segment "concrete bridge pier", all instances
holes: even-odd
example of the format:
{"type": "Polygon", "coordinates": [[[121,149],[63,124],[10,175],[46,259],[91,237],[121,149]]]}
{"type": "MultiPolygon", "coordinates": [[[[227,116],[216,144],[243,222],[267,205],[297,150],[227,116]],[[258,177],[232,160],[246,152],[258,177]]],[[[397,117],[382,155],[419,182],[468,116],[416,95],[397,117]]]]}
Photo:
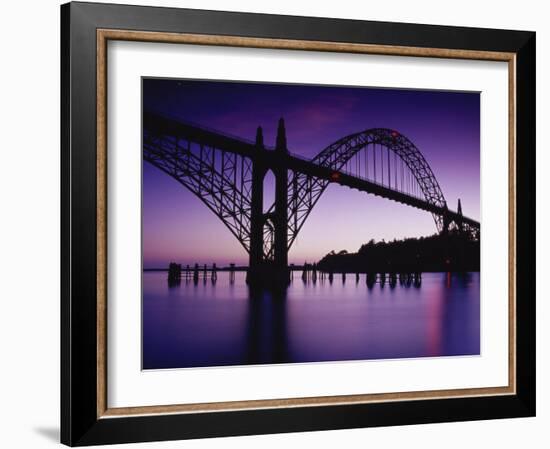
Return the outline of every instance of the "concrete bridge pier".
{"type": "MultiPolygon", "coordinates": [[[[253,161],[252,170],[251,203],[251,230],[250,241],[249,266],[246,279],[248,284],[254,284],[262,278],[262,272],[264,263],[263,250],[263,229],[264,225],[263,202],[263,187],[265,175],[267,170],[260,157],[258,157],[253,161]]],[[[256,148],[259,153],[265,151],[262,128],[258,126],[256,137],[256,148]]]]}
{"type": "MultiPolygon", "coordinates": [[[[275,228],[274,237],[274,260],[273,275],[278,285],[288,285],[289,280],[288,261],[288,174],[286,164],[282,163],[274,168],[275,182],[275,205],[274,224],[275,228]]],[[[283,161],[288,152],[284,120],[280,118],[278,125],[275,150],[279,156],[278,160],[283,161]]]]}
{"type": "MultiPolygon", "coordinates": [[[[268,217],[263,213],[263,187],[267,166],[263,161],[262,153],[254,159],[252,169],[251,216],[251,228],[249,266],[247,274],[247,283],[254,287],[279,288],[288,286],[290,282],[290,274],[288,266],[288,198],[287,194],[288,184],[287,168],[284,162],[284,156],[288,153],[284,121],[281,117],[278,124],[275,152],[280,156],[281,164],[272,168],[275,179],[275,210],[269,217],[272,221],[274,229],[274,255],[273,260],[266,260],[264,256],[264,226],[268,217]]],[[[265,152],[262,130],[259,126],[256,137],[257,152],[265,152]]]]}

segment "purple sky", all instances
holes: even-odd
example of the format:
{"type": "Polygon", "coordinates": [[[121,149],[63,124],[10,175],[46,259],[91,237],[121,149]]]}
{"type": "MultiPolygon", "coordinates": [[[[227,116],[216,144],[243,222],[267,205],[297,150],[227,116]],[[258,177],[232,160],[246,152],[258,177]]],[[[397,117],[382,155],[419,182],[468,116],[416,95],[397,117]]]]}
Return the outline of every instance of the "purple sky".
{"type": "MultiPolygon", "coordinates": [[[[456,210],[457,199],[461,198],[464,215],[479,220],[480,206],[480,106],[478,93],[405,90],[234,82],[143,79],[143,99],[144,109],[176,117],[250,140],[254,139],[257,126],[263,126],[265,145],[274,146],[278,118],[284,117],[289,151],[311,158],[330,144],[346,135],[371,128],[382,127],[394,129],[406,136],[417,146],[433,170],[450,208],[456,210]]],[[[143,162],[143,260],[145,268],[164,267],[171,261],[185,263],[247,264],[248,255],[223,224],[197,197],[173,179],[148,163],[143,162]]],[[[401,204],[336,185],[330,185],[308,218],[289,254],[291,264],[317,260],[331,250],[355,251],[371,238],[378,240],[429,235],[437,231],[431,214],[401,204]]],[[[272,176],[267,175],[264,196],[273,200],[272,176]]]]}

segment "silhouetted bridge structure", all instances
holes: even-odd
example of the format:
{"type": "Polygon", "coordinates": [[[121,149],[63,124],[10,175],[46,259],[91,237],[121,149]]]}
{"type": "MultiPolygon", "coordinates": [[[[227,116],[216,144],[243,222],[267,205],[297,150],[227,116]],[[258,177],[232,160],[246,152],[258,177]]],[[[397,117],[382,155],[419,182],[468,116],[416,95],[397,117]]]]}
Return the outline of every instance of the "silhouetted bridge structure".
{"type": "Polygon", "coordinates": [[[288,252],[309,214],[330,183],[338,184],[402,203],[432,213],[438,232],[444,233],[453,228],[479,236],[480,226],[478,222],[462,215],[460,200],[456,212],[449,209],[438,182],[424,157],[412,142],[397,131],[383,128],[370,129],[343,137],[326,148],[310,161],[288,151],[283,119],[279,121],[275,148],[264,145],[262,127],[258,127],[255,142],[149,112],[143,114],[143,158],[147,161],[174,178],[196,195],[220,218],[249,254],[248,281],[253,284],[284,284],[288,282],[288,252]],[[263,199],[264,177],[270,169],[275,176],[275,200],[272,206],[264,211],[263,199]]]}

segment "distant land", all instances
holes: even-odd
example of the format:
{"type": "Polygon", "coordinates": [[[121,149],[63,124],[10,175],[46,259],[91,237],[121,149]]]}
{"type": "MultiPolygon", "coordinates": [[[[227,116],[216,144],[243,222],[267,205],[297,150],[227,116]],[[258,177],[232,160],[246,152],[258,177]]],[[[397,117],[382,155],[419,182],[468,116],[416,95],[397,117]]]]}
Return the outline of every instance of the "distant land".
{"type": "Polygon", "coordinates": [[[426,237],[395,240],[387,242],[383,240],[378,242],[372,240],[362,245],[356,253],[350,253],[345,250],[339,252],[333,251],[323,257],[317,264],[319,270],[338,273],[342,272],[351,273],[378,272],[436,272],[459,271],[480,271],[480,244],[479,239],[473,239],[465,234],[451,233],[447,235],[435,235],[426,237]]]}
{"type": "MultiPolygon", "coordinates": [[[[466,234],[450,233],[446,235],[435,234],[431,236],[388,241],[377,241],[371,240],[361,246],[357,252],[352,253],[345,250],[329,252],[317,263],[317,269],[321,271],[339,273],[378,273],[403,272],[410,273],[415,272],[480,271],[480,244],[479,239],[473,239],[466,234]]],[[[247,266],[218,266],[217,271],[247,271],[247,266]]],[[[169,271],[167,267],[143,268],[144,272],[169,271]]],[[[292,270],[303,270],[303,265],[292,264],[288,267],[292,270]]],[[[199,264],[199,269],[203,270],[203,265],[199,264]]],[[[195,264],[191,264],[191,271],[195,264]]]]}

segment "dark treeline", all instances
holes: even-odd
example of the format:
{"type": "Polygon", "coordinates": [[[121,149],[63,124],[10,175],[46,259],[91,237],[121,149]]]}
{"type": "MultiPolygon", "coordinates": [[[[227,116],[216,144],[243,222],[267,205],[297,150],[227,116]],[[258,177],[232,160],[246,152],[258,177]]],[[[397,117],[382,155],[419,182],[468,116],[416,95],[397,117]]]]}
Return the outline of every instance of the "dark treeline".
{"type": "Polygon", "coordinates": [[[329,272],[346,272],[351,273],[374,272],[419,272],[452,271],[480,271],[480,244],[478,239],[472,239],[466,234],[458,234],[437,235],[386,242],[384,241],[376,242],[372,240],[361,246],[357,253],[349,253],[345,250],[338,252],[332,251],[321,259],[318,264],[318,269],[329,272]]]}

